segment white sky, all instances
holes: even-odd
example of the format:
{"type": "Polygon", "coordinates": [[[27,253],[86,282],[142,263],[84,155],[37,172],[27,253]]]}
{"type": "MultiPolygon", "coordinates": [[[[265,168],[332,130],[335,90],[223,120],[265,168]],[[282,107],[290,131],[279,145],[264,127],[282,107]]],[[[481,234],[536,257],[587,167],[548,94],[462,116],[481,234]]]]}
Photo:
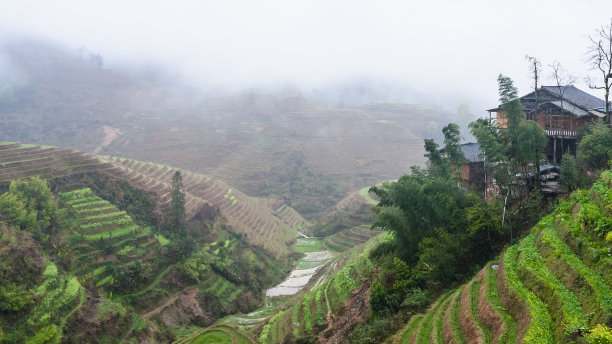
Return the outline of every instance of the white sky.
{"type": "Polygon", "coordinates": [[[455,94],[494,106],[498,102],[496,76],[501,73],[513,78],[521,94],[528,92],[531,84],[525,54],[540,57],[545,66],[557,60],[573,73],[580,76],[577,86],[584,88],[583,78],[586,74],[585,53],[588,43],[587,36],[600,26],[609,24],[612,16],[612,0],[502,1],[425,1],[291,0],[209,1],[175,1],[0,0],[0,34],[16,33],[41,34],[74,47],[85,46],[92,51],[101,53],[109,65],[125,61],[152,61],[173,66],[190,78],[239,87],[255,83],[292,82],[310,86],[353,76],[391,79],[404,82],[428,94],[446,96],[455,94]]]}

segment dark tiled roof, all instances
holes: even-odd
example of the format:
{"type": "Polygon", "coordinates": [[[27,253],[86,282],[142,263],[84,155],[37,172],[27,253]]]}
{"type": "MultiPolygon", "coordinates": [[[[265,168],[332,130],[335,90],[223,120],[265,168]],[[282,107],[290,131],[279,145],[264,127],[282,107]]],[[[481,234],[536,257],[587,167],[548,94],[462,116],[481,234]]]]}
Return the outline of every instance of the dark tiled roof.
{"type": "MultiPolygon", "coordinates": [[[[464,143],[466,144],[461,144],[461,149],[467,162],[471,163],[478,162],[482,162],[483,160],[484,159],[479,156],[481,153],[480,148],[478,144],[476,143],[464,143]]],[[[445,148],[438,150],[442,153],[446,152],[445,151],[445,148]]],[[[428,157],[428,154],[424,155],[428,157]]]]}
{"type": "Polygon", "coordinates": [[[464,155],[464,156],[468,162],[481,162],[484,160],[479,156],[481,153],[480,146],[476,143],[467,143],[461,145],[461,150],[463,151],[464,155]]]}
{"type": "Polygon", "coordinates": [[[588,110],[598,108],[605,107],[605,103],[604,101],[581,90],[571,85],[568,86],[563,86],[560,88],[556,86],[542,86],[542,90],[543,89],[556,96],[560,98],[562,92],[564,99],[584,109],[588,110]]]}

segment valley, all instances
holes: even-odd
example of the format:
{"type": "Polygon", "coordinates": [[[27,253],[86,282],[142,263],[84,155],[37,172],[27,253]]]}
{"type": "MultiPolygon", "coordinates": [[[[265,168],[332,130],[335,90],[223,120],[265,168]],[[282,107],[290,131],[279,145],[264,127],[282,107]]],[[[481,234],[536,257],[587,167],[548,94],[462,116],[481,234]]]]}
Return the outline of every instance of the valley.
{"type": "MultiPolygon", "coordinates": [[[[605,101],[572,85],[577,79],[553,63],[556,86],[539,86],[542,65],[536,57],[527,56],[535,83],[533,91],[521,97],[511,78],[498,73],[499,105],[476,117],[464,103],[453,104],[463,92],[456,88],[426,95],[409,83],[359,77],[333,82],[293,84],[284,81],[228,87],[205,80],[187,82],[186,70],[141,65],[104,64],[103,56],[81,47],[74,49],[45,39],[23,36],[0,43],[0,343],[53,344],[65,343],[144,344],[162,343],[359,344],[502,344],[612,344],[612,129],[608,98],[611,66],[590,66],[604,72],[605,87],[588,89],[606,89],[605,101]]],[[[596,53],[589,61],[603,63],[602,44],[590,38],[596,53]]],[[[612,25],[598,34],[612,48],[612,25]]]]}

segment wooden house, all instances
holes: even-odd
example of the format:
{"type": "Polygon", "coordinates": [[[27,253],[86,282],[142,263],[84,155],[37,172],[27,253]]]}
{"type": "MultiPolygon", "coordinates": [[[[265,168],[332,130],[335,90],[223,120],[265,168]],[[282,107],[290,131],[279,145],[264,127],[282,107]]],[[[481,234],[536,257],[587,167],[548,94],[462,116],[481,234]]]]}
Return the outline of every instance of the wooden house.
{"type": "MultiPolygon", "coordinates": [[[[548,141],[545,153],[549,161],[555,164],[559,163],[563,154],[568,153],[575,155],[577,134],[584,126],[588,122],[596,119],[605,117],[605,101],[580,90],[572,85],[568,86],[543,86],[536,91],[530,93],[520,98],[527,120],[535,120],[546,132],[548,141]]],[[[499,107],[487,110],[493,123],[502,128],[507,128],[507,118],[505,112],[499,107]]]]}
{"type": "MultiPolygon", "coordinates": [[[[485,180],[486,175],[484,165],[484,160],[481,156],[480,146],[476,143],[467,143],[459,145],[464,157],[464,162],[461,166],[460,172],[461,176],[462,184],[464,187],[481,191],[484,191],[487,184],[485,180]]],[[[439,149],[440,153],[445,154],[445,148],[439,149]]],[[[452,166],[453,170],[454,166],[452,166]]]]}

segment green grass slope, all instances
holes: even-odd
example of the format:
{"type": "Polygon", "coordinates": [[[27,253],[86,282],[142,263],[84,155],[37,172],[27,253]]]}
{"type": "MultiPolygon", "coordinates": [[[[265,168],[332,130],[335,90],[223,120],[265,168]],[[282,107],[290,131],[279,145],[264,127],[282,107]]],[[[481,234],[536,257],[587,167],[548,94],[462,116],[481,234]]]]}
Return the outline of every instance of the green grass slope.
{"type": "Polygon", "coordinates": [[[391,341],[398,343],[551,343],[609,343],[612,337],[612,271],[612,169],[603,173],[601,179],[589,190],[578,190],[566,199],[561,201],[555,211],[541,220],[519,243],[506,249],[498,261],[487,264],[470,282],[453,292],[452,296],[442,296],[423,314],[415,315],[391,341]]]}

